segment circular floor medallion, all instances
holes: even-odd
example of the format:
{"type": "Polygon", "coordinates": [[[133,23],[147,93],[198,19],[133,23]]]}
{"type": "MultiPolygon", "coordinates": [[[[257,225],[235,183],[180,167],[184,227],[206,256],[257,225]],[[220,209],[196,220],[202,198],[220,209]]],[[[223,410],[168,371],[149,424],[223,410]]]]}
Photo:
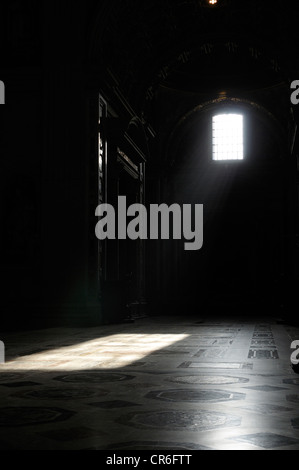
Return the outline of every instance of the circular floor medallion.
{"type": "Polygon", "coordinates": [[[72,374],[56,377],[55,380],[70,383],[98,384],[113,382],[119,382],[132,380],[136,377],[119,373],[113,373],[91,372],[85,372],[80,373],[72,374]]]}
{"type": "Polygon", "coordinates": [[[150,398],[155,399],[172,402],[211,402],[215,403],[218,402],[240,400],[245,398],[246,394],[227,392],[228,391],[210,390],[170,389],[172,390],[156,391],[152,391],[146,395],[146,398],[150,398]]]}
{"type": "Polygon", "coordinates": [[[0,427],[15,427],[35,425],[47,423],[51,423],[60,421],[64,421],[68,419],[74,415],[72,411],[57,408],[47,407],[9,407],[5,408],[0,408],[0,427]]]}
{"type": "Polygon", "coordinates": [[[3,383],[22,380],[24,376],[24,374],[18,373],[0,373],[0,383],[3,383]]]}
{"type": "Polygon", "coordinates": [[[223,413],[198,411],[161,411],[159,412],[134,412],[121,416],[117,421],[117,422],[137,428],[146,429],[164,429],[172,431],[182,430],[191,431],[201,431],[215,429],[228,426],[239,426],[242,419],[236,416],[227,415],[223,413]]]}
{"type": "Polygon", "coordinates": [[[83,399],[88,399],[96,397],[101,397],[106,396],[109,392],[104,390],[92,388],[93,389],[82,387],[77,386],[72,388],[50,388],[38,390],[29,390],[15,393],[13,396],[21,398],[31,399],[46,400],[65,400],[70,399],[74,400],[83,399]]]}
{"type": "Polygon", "coordinates": [[[180,450],[211,450],[207,447],[198,445],[190,443],[168,442],[158,441],[133,441],[129,442],[125,442],[121,443],[113,444],[102,450],[131,450],[129,449],[136,450],[167,450],[171,451],[180,450]]]}
{"type": "Polygon", "coordinates": [[[241,377],[218,376],[214,376],[204,375],[202,376],[198,375],[190,375],[192,376],[187,376],[173,377],[168,380],[175,383],[189,384],[210,385],[226,385],[242,383],[248,383],[250,379],[246,379],[241,377]]]}

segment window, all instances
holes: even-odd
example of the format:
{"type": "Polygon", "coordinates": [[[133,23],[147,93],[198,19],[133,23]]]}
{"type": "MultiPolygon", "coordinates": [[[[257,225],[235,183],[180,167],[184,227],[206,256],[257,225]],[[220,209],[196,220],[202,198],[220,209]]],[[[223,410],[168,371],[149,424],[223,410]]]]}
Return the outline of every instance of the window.
{"type": "Polygon", "coordinates": [[[213,117],[213,160],[217,161],[244,160],[243,131],[243,115],[235,114],[222,114],[213,117]]]}

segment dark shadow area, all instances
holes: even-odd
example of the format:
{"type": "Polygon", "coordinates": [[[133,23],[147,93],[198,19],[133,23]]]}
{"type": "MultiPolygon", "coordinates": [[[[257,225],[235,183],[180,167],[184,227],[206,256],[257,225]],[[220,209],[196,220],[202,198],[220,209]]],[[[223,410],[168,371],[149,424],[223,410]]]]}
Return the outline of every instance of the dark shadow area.
{"type": "Polygon", "coordinates": [[[119,325],[143,317],[193,315],[199,319],[213,315],[251,318],[265,313],[290,323],[297,323],[298,295],[298,107],[290,86],[299,76],[296,58],[299,41],[294,2],[220,0],[213,6],[204,0],[161,2],[150,0],[143,2],[114,0],[61,2],[57,0],[17,0],[13,2],[3,1],[0,23],[1,80],[5,83],[6,103],[0,110],[0,149],[2,165],[0,180],[0,265],[2,304],[1,332],[26,331],[58,327],[94,327],[111,324],[119,325]],[[96,218],[95,211],[99,204],[108,203],[116,207],[119,196],[126,196],[128,204],[204,205],[204,244],[202,249],[193,252],[184,250],[184,240],[132,240],[128,239],[98,240],[95,235],[96,218]],[[212,157],[212,114],[227,111],[244,113],[245,160],[241,162],[213,162],[212,157]]]}

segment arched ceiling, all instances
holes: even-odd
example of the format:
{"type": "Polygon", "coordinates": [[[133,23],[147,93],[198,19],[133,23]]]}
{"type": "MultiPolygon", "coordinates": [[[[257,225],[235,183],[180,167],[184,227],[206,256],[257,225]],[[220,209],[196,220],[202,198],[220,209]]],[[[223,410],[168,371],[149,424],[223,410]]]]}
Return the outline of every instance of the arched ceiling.
{"type": "Polygon", "coordinates": [[[219,0],[213,7],[205,0],[108,0],[95,3],[92,11],[89,59],[92,65],[101,65],[110,71],[131,103],[138,105],[145,100],[151,100],[160,86],[183,91],[199,92],[228,86],[246,90],[279,86],[297,78],[295,74],[299,71],[296,46],[299,42],[296,14],[297,8],[295,0],[219,0]]]}

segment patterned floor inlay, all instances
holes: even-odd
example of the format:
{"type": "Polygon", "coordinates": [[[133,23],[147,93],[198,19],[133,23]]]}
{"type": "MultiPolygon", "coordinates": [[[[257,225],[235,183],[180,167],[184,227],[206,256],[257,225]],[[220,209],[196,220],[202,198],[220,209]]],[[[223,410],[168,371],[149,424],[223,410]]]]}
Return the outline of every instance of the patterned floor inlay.
{"type": "Polygon", "coordinates": [[[241,417],[229,415],[223,413],[198,411],[164,411],[156,412],[150,411],[148,412],[134,412],[124,415],[117,419],[118,423],[142,429],[157,429],[155,430],[167,429],[172,431],[185,429],[187,431],[200,431],[216,429],[228,426],[239,426],[241,423],[241,417]]]}
{"type": "Polygon", "coordinates": [[[255,434],[247,435],[231,438],[237,441],[249,443],[255,446],[261,447],[267,449],[274,449],[280,447],[290,446],[294,446],[299,444],[299,440],[295,439],[285,436],[276,434],[268,433],[259,433],[255,434]]]}
{"type": "Polygon", "coordinates": [[[299,450],[299,415],[298,411],[299,393],[299,377],[292,369],[290,359],[290,335],[285,326],[272,320],[231,319],[227,321],[211,318],[194,325],[198,318],[191,318],[183,317],[148,317],[130,324],[106,325],[93,328],[60,328],[11,334],[1,340],[5,342],[8,361],[0,366],[0,450],[102,450],[112,452],[119,450],[128,451],[132,456],[140,450],[154,451],[155,455],[177,450],[179,454],[190,454],[199,450],[299,450]]]}
{"type": "Polygon", "coordinates": [[[220,348],[214,348],[212,349],[203,349],[198,351],[193,357],[210,358],[223,358],[226,352],[226,349],[220,348]]]}
{"type": "Polygon", "coordinates": [[[29,426],[44,423],[52,423],[60,421],[64,421],[68,419],[74,415],[74,412],[67,410],[58,408],[50,407],[52,408],[44,407],[19,407],[18,406],[14,407],[0,408],[0,427],[10,427],[29,426]]]}
{"type": "Polygon", "coordinates": [[[265,404],[261,404],[259,405],[249,405],[245,407],[241,408],[243,409],[255,412],[261,414],[265,415],[269,415],[283,412],[283,413],[292,411],[294,409],[277,405],[265,404]]]}
{"type": "Polygon", "coordinates": [[[0,383],[0,386],[10,388],[17,388],[28,387],[32,387],[41,385],[40,383],[27,381],[25,382],[20,382],[4,383],[0,383]]]}
{"type": "Polygon", "coordinates": [[[193,375],[191,376],[185,376],[173,377],[166,379],[169,381],[175,383],[187,384],[210,385],[230,385],[235,384],[248,383],[250,379],[239,377],[220,376],[198,375],[193,375]]]}
{"type": "Polygon", "coordinates": [[[183,363],[178,367],[181,368],[195,368],[216,369],[251,369],[253,368],[253,364],[245,363],[221,363],[217,362],[213,363],[195,362],[188,361],[183,363]]]}
{"type": "Polygon", "coordinates": [[[255,327],[248,355],[248,359],[279,359],[278,352],[275,343],[271,326],[267,324],[263,325],[262,324],[255,327]]]}
{"type": "Polygon", "coordinates": [[[297,403],[298,405],[299,401],[299,395],[287,395],[286,398],[287,401],[293,403],[297,403]]]}
{"type": "MultiPolygon", "coordinates": [[[[138,382],[138,389],[141,390],[151,388],[153,387],[153,383],[138,382]]],[[[127,382],[125,384],[127,390],[136,390],[136,385],[135,381],[127,382]]]]}
{"type": "Polygon", "coordinates": [[[196,345],[193,346],[197,347],[196,346],[201,348],[225,346],[230,346],[233,342],[233,340],[231,339],[223,338],[213,339],[215,338],[210,338],[200,337],[196,345]]]}
{"type": "Polygon", "coordinates": [[[85,427],[81,426],[80,427],[60,429],[60,430],[49,431],[41,433],[39,433],[40,436],[56,441],[70,442],[71,441],[77,440],[94,438],[104,436],[107,434],[103,431],[95,430],[85,427]]]}
{"type": "Polygon", "coordinates": [[[244,388],[257,391],[270,392],[271,392],[283,390],[287,390],[286,388],[282,387],[278,387],[266,385],[261,385],[263,386],[256,386],[246,387],[244,388]]]}
{"type": "Polygon", "coordinates": [[[277,350],[262,350],[258,349],[254,350],[250,349],[248,356],[249,359],[278,359],[278,354],[277,350]]]}
{"type": "Polygon", "coordinates": [[[165,350],[162,350],[156,351],[152,353],[152,356],[176,355],[181,354],[182,352],[186,354],[190,354],[190,349],[189,351],[171,350],[163,349],[165,350]]]}
{"type": "Polygon", "coordinates": [[[55,380],[63,382],[71,383],[96,384],[116,382],[121,382],[129,380],[133,380],[135,378],[134,376],[117,373],[90,372],[85,373],[71,374],[68,375],[55,377],[54,381],[55,380]]]}
{"type": "Polygon", "coordinates": [[[96,388],[79,387],[65,388],[50,388],[36,390],[32,390],[22,391],[14,394],[13,396],[20,398],[30,399],[45,400],[63,400],[72,399],[76,400],[83,399],[88,399],[96,397],[106,396],[109,392],[109,391],[96,388]]]}
{"type": "Polygon", "coordinates": [[[266,347],[271,346],[275,346],[275,344],[274,339],[262,339],[264,340],[256,339],[252,339],[251,345],[254,346],[259,347],[264,346],[266,347]]]}
{"type": "Polygon", "coordinates": [[[244,400],[247,395],[240,393],[235,393],[223,391],[205,390],[193,390],[182,389],[178,390],[172,390],[156,391],[152,391],[146,395],[146,398],[156,399],[164,401],[179,402],[220,402],[238,400],[244,400]]]}
{"type": "Polygon", "coordinates": [[[90,403],[90,407],[91,406],[104,409],[113,409],[124,408],[128,407],[141,406],[140,404],[126,401],[122,400],[115,400],[111,401],[101,402],[94,403],[90,403]]]}
{"type": "Polygon", "coordinates": [[[169,451],[184,450],[191,450],[198,451],[213,450],[205,446],[202,446],[190,443],[171,442],[155,441],[132,441],[130,442],[117,443],[109,446],[101,450],[165,450],[169,451]]]}
{"type": "Polygon", "coordinates": [[[294,378],[292,379],[284,379],[283,382],[284,384],[295,385],[299,385],[299,378],[294,378]]]}
{"type": "Polygon", "coordinates": [[[0,384],[3,382],[8,382],[6,383],[16,380],[20,381],[24,378],[24,374],[20,373],[4,373],[0,372],[0,384]]]}

